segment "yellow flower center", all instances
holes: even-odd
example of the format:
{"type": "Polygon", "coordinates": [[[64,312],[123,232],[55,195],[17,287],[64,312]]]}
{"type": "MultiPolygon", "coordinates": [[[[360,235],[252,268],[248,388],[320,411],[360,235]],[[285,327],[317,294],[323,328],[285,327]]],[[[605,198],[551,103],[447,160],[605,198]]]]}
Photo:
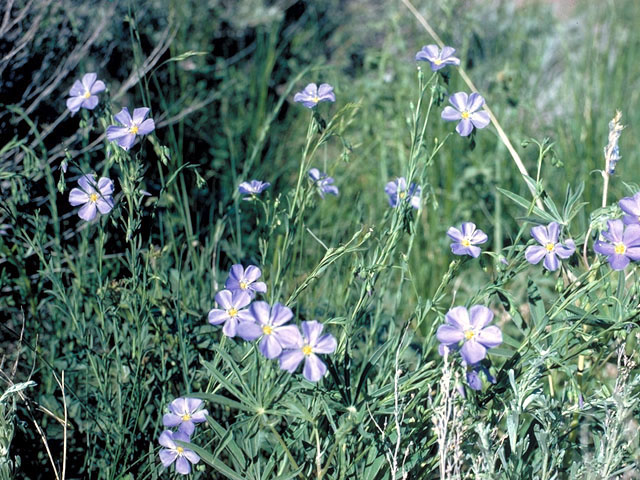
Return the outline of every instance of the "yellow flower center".
{"type": "Polygon", "coordinates": [[[271,326],[267,325],[264,325],[262,328],[262,330],[265,335],[269,335],[272,334],[273,330],[271,326]]]}
{"type": "Polygon", "coordinates": [[[406,197],[406,193],[407,192],[403,191],[398,194],[398,195],[400,199],[404,199],[406,197]]]}
{"type": "Polygon", "coordinates": [[[318,103],[320,100],[318,96],[314,96],[316,97],[313,97],[312,101],[315,103],[318,103]]]}
{"type": "Polygon", "coordinates": [[[91,95],[90,90],[89,92],[88,90],[84,93],[83,98],[88,99],[89,99],[91,95]]]}
{"type": "Polygon", "coordinates": [[[304,355],[308,356],[312,354],[312,348],[310,345],[306,345],[302,347],[302,351],[304,355]]]}
{"type": "Polygon", "coordinates": [[[232,318],[236,316],[238,314],[238,310],[234,308],[232,308],[227,311],[228,315],[232,318]]]}
{"type": "Polygon", "coordinates": [[[469,247],[471,244],[470,240],[467,238],[463,238],[463,241],[462,239],[461,244],[465,247],[469,247]]]}
{"type": "Polygon", "coordinates": [[[98,199],[98,195],[97,193],[93,193],[89,195],[89,198],[92,203],[96,203],[98,199]]]}
{"type": "Polygon", "coordinates": [[[624,254],[626,251],[626,246],[621,242],[619,242],[615,244],[614,251],[617,254],[624,254]]]}
{"type": "Polygon", "coordinates": [[[246,290],[248,286],[248,283],[245,281],[241,281],[239,284],[239,285],[242,290],[246,290]]]}
{"type": "Polygon", "coordinates": [[[139,130],[139,127],[136,125],[130,126],[129,133],[133,134],[137,134],[139,130]]]}
{"type": "Polygon", "coordinates": [[[464,332],[465,339],[468,340],[472,339],[475,335],[474,331],[472,330],[468,330],[464,332]]]}
{"type": "Polygon", "coordinates": [[[440,59],[435,59],[433,63],[436,65],[440,65],[444,62],[440,59]]]}
{"type": "Polygon", "coordinates": [[[176,450],[179,455],[182,455],[184,451],[184,448],[179,446],[175,448],[177,449],[176,450]]]}
{"type": "Polygon", "coordinates": [[[191,418],[190,414],[186,413],[182,416],[182,420],[185,421],[189,421],[191,418]]]}
{"type": "Polygon", "coordinates": [[[554,248],[556,246],[552,243],[547,243],[545,247],[547,251],[552,252],[554,248]]]}
{"type": "Polygon", "coordinates": [[[464,119],[469,119],[470,117],[470,112],[466,111],[462,111],[464,112],[461,112],[461,117],[464,119]]]}

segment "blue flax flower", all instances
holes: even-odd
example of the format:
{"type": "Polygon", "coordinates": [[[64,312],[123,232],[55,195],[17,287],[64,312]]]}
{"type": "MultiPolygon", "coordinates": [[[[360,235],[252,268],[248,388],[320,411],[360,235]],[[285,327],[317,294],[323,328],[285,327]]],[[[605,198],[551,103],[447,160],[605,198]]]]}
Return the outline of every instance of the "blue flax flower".
{"type": "Polygon", "coordinates": [[[221,308],[211,310],[208,315],[208,322],[213,325],[224,323],[223,334],[229,337],[235,337],[238,323],[242,321],[251,321],[254,319],[246,307],[251,303],[251,297],[245,290],[236,290],[232,291],[224,289],[216,294],[215,301],[221,308]]]}
{"type": "Polygon", "coordinates": [[[599,240],[595,242],[594,249],[596,252],[606,256],[611,268],[615,270],[623,270],[630,262],[630,260],[636,261],[640,260],[640,225],[636,224],[627,225],[626,228],[622,220],[616,219],[607,221],[608,229],[600,233],[605,240],[599,240]]]}
{"type": "Polygon", "coordinates": [[[166,448],[159,450],[159,456],[164,467],[168,468],[171,464],[175,462],[175,468],[176,472],[183,475],[188,475],[191,471],[191,464],[196,464],[200,461],[200,457],[193,451],[177,445],[174,440],[185,442],[190,442],[190,436],[185,433],[180,431],[174,432],[170,430],[166,430],[159,436],[159,443],[166,448]]]}
{"type": "Polygon", "coordinates": [[[622,198],[619,202],[619,206],[625,214],[622,219],[623,223],[627,225],[636,224],[640,224],[640,191],[631,197],[626,197],[622,198]]]}
{"type": "Polygon", "coordinates": [[[448,65],[453,65],[457,66],[460,65],[460,59],[453,56],[456,50],[451,47],[445,45],[441,51],[436,45],[426,45],[415,56],[415,61],[426,61],[430,63],[432,71],[436,71],[441,69],[448,65]]]}
{"type": "Polygon", "coordinates": [[[261,271],[257,266],[251,265],[245,269],[241,264],[236,264],[231,267],[229,276],[225,283],[225,288],[232,291],[239,290],[244,291],[254,298],[256,293],[265,293],[267,289],[265,282],[258,282],[257,279],[261,277],[261,271]]]}
{"type": "Polygon", "coordinates": [[[449,97],[449,101],[453,106],[446,106],[441,115],[442,119],[449,121],[459,121],[456,130],[461,136],[466,136],[470,135],[474,128],[482,129],[486,127],[490,122],[489,114],[484,110],[480,110],[485,102],[484,98],[479,94],[475,92],[469,95],[464,92],[458,92],[449,97]]]}
{"type": "Polygon", "coordinates": [[[525,257],[528,262],[532,264],[537,264],[544,258],[543,267],[550,271],[558,270],[560,263],[557,258],[565,259],[570,257],[575,251],[575,243],[569,238],[564,245],[558,242],[559,226],[558,222],[552,222],[547,226],[536,226],[531,229],[531,236],[541,244],[539,245],[533,245],[528,247],[525,252],[525,257]]]}
{"type": "Polygon", "coordinates": [[[239,185],[238,189],[241,194],[246,195],[257,195],[261,193],[265,190],[270,187],[271,184],[268,182],[264,182],[257,180],[253,180],[249,182],[243,182],[239,185]]]}
{"type": "Polygon", "coordinates": [[[488,239],[487,235],[480,229],[476,229],[476,225],[471,222],[463,222],[460,230],[454,227],[450,227],[447,232],[447,235],[454,241],[451,245],[451,251],[456,255],[469,255],[476,258],[480,255],[481,249],[475,245],[485,243],[488,239]]]}
{"type": "Polygon", "coordinates": [[[389,198],[389,205],[394,208],[398,206],[401,201],[409,202],[413,208],[418,209],[420,208],[421,198],[421,187],[412,182],[407,190],[407,183],[405,177],[400,177],[393,181],[388,182],[385,187],[385,192],[389,198]]]}
{"type": "Polygon", "coordinates": [[[163,415],[163,425],[166,427],[178,427],[179,431],[191,437],[195,429],[195,424],[205,422],[208,411],[202,408],[203,400],[192,398],[181,397],[172,401],[169,406],[170,413],[163,415]]]}
{"type": "Polygon", "coordinates": [[[326,101],[335,102],[336,98],[333,92],[333,88],[330,84],[324,83],[318,87],[315,83],[311,83],[306,86],[304,90],[295,94],[294,98],[294,102],[303,103],[301,104],[308,108],[313,108],[320,102],[326,101]]]}
{"type": "Polygon", "coordinates": [[[492,376],[487,368],[483,364],[479,363],[472,365],[468,365],[463,360],[463,366],[467,367],[466,376],[467,382],[470,388],[477,391],[482,389],[482,380],[479,373],[484,373],[487,379],[491,383],[496,383],[495,377],[492,376]]]}
{"type": "Polygon", "coordinates": [[[69,201],[72,206],[83,205],[78,212],[79,217],[87,221],[91,221],[96,217],[97,213],[104,214],[109,212],[113,209],[114,203],[112,195],[114,190],[113,181],[106,177],[101,177],[96,184],[95,175],[89,174],[81,177],[78,181],[80,188],[73,188],[70,192],[69,197],[69,201]]]}
{"type": "Polygon", "coordinates": [[[238,324],[237,331],[238,335],[245,340],[252,341],[261,338],[259,349],[264,356],[269,359],[273,359],[279,357],[282,352],[283,348],[295,348],[298,343],[298,339],[300,335],[298,328],[294,325],[286,325],[293,317],[293,313],[290,308],[277,303],[271,308],[267,302],[261,301],[253,303],[250,308],[251,313],[255,322],[242,322],[238,324]]]}
{"type": "Polygon", "coordinates": [[[97,105],[99,100],[96,94],[105,90],[106,87],[103,81],[97,79],[96,73],[88,73],[83,76],[82,81],[76,80],[69,91],[70,98],[67,99],[66,104],[72,115],[78,112],[82,108],[93,110],[97,105]]]}
{"type": "Polygon", "coordinates": [[[318,192],[323,199],[325,194],[328,194],[338,196],[339,192],[338,187],[332,184],[334,183],[334,179],[330,177],[325,173],[320,171],[316,168],[311,168],[309,171],[309,176],[311,180],[315,183],[318,189],[318,192]]]}
{"type": "Polygon", "coordinates": [[[113,125],[108,127],[106,133],[108,140],[117,142],[117,144],[125,150],[129,150],[134,145],[137,136],[147,135],[155,129],[155,125],[154,120],[150,118],[145,120],[148,114],[150,109],[145,107],[134,109],[133,116],[131,116],[127,108],[125,107],[114,117],[122,126],[113,125]]]}
{"type": "Polygon", "coordinates": [[[445,316],[446,324],[440,326],[437,331],[437,339],[446,347],[454,350],[458,348],[460,342],[464,342],[460,348],[460,353],[466,364],[471,365],[478,363],[486,357],[487,349],[495,347],[502,343],[502,334],[499,328],[494,325],[488,326],[494,315],[490,309],[481,305],[475,305],[468,310],[464,307],[460,306],[452,308],[445,316]]]}
{"type": "Polygon", "coordinates": [[[337,346],[336,339],[330,334],[321,335],[323,330],[323,325],[316,321],[306,321],[302,323],[302,335],[298,334],[295,348],[284,350],[279,357],[280,368],[292,373],[297,369],[300,363],[304,360],[303,374],[306,379],[312,382],[317,382],[326,374],[327,368],[325,364],[319,359],[318,354],[330,354],[334,352],[337,346]]]}

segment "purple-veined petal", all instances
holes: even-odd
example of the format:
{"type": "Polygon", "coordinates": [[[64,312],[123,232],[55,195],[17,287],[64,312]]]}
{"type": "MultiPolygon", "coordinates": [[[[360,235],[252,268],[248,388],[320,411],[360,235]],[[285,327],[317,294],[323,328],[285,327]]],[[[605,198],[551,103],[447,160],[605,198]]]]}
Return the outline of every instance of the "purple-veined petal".
{"type": "Polygon", "coordinates": [[[117,114],[114,116],[115,120],[116,120],[124,126],[126,127],[130,127],[131,126],[133,122],[130,114],[127,107],[123,107],[121,111],[117,114]]]}
{"type": "Polygon", "coordinates": [[[181,417],[177,415],[172,413],[168,413],[168,414],[163,415],[162,422],[163,420],[163,425],[166,427],[175,427],[179,425],[182,421],[181,417]]]}
{"type": "Polygon", "coordinates": [[[83,207],[82,206],[78,212],[79,217],[86,221],[90,221],[94,219],[97,215],[97,211],[96,204],[92,202],[88,202],[83,207]]]}
{"type": "Polygon", "coordinates": [[[484,99],[478,92],[474,92],[469,95],[467,100],[467,104],[465,110],[471,113],[478,111],[484,104],[484,99]]]}
{"type": "Polygon", "coordinates": [[[632,216],[636,217],[636,218],[640,216],[640,196],[637,192],[633,197],[625,197],[621,199],[618,203],[622,211],[632,216]]]}
{"type": "Polygon", "coordinates": [[[186,449],[185,450],[183,454],[192,464],[197,464],[200,460],[200,458],[194,451],[186,449]]]}
{"type": "Polygon", "coordinates": [[[329,354],[334,353],[337,347],[337,341],[333,335],[329,334],[325,334],[319,338],[316,344],[312,346],[315,353],[325,354],[329,354]]]}
{"type": "Polygon", "coordinates": [[[107,196],[112,194],[114,190],[114,186],[113,181],[106,177],[101,177],[98,181],[98,189],[103,196],[107,196]]]}
{"type": "Polygon", "coordinates": [[[554,252],[558,255],[557,256],[563,259],[569,258],[574,253],[576,248],[575,243],[572,239],[567,239],[564,244],[556,244],[554,252]]]}
{"type": "Polygon", "coordinates": [[[261,271],[257,266],[251,265],[249,266],[248,266],[244,272],[244,277],[248,283],[251,283],[255,281],[259,278],[261,277],[261,271]]]}
{"type": "Polygon", "coordinates": [[[456,344],[461,341],[464,337],[463,331],[451,325],[442,325],[438,327],[436,337],[438,341],[444,344],[456,344]]]}
{"type": "Polygon", "coordinates": [[[289,322],[293,317],[293,313],[291,309],[277,302],[271,309],[270,320],[270,325],[275,326],[280,326],[285,324],[289,322]]]}
{"type": "Polygon", "coordinates": [[[293,325],[286,325],[275,328],[273,333],[271,336],[275,337],[280,344],[283,348],[298,348],[302,343],[302,338],[299,330],[297,326],[293,325]]]}
{"type": "Polygon", "coordinates": [[[497,346],[501,344],[503,340],[501,330],[496,325],[492,325],[484,328],[478,332],[474,339],[485,347],[488,348],[492,348],[497,346]]]}
{"type": "Polygon", "coordinates": [[[191,421],[195,423],[201,423],[206,421],[206,416],[208,415],[208,411],[205,409],[197,411],[196,412],[195,410],[191,417],[191,421]]]}
{"type": "Polygon", "coordinates": [[[249,308],[249,309],[256,322],[262,325],[270,325],[270,314],[271,308],[267,302],[261,301],[253,302],[249,308]]]}
{"type": "Polygon", "coordinates": [[[612,244],[598,240],[594,243],[594,247],[593,247],[595,252],[605,255],[614,255],[615,253],[615,248],[612,244]]]}
{"type": "Polygon", "coordinates": [[[252,341],[258,338],[263,335],[263,331],[261,327],[257,324],[253,322],[240,322],[236,328],[236,334],[246,341],[252,341]]]}
{"type": "Polygon", "coordinates": [[[316,382],[320,380],[326,373],[327,369],[326,365],[322,362],[318,356],[312,353],[312,354],[306,357],[303,372],[304,377],[308,380],[312,382],[316,382]]]}
{"type": "Polygon", "coordinates": [[[463,222],[461,225],[461,230],[463,237],[470,238],[471,238],[476,230],[476,225],[472,222],[463,222]]]}
{"type": "Polygon", "coordinates": [[[456,51],[456,49],[449,46],[443,46],[442,50],[439,55],[440,58],[444,60],[447,59],[453,55],[456,51]]]}
{"type": "Polygon", "coordinates": [[[236,336],[239,323],[237,316],[235,317],[228,317],[228,318],[223,327],[222,331],[225,336],[232,338],[236,336]]]}
{"type": "Polygon", "coordinates": [[[203,404],[203,400],[195,398],[185,398],[187,412],[191,415],[195,412],[199,410],[203,404]]]}
{"type": "MultiPolygon", "coordinates": [[[[450,246],[452,252],[456,255],[471,255],[470,248],[471,247],[466,247],[464,246],[460,243],[452,243],[450,246]]],[[[478,247],[474,247],[479,253],[480,249],[478,247]]]]}
{"type": "Polygon", "coordinates": [[[97,77],[97,73],[88,73],[83,76],[82,80],[82,84],[83,86],[85,91],[89,91],[90,92],[93,85],[96,81],[97,77]]]}
{"type": "Polygon", "coordinates": [[[335,101],[335,95],[333,91],[333,87],[330,84],[324,83],[319,86],[318,91],[318,97],[319,97],[321,101],[335,101]]]}
{"type": "Polygon", "coordinates": [[[176,472],[185,475],[189,474],[191,471],[191,465],[188,461],[184,456],[178,456],[178,457],[175,462],[175,468],[176,472]]]}
{"type": "Polygon", "coordinates": [[[286,350],[281,353],[279,360],[280,368],[289,372],[290,373],[294,373],[297,368],[302,360],[304,359],[304,355],[300,349],[295,349],[293,350],[286,350]]]}
{"type": "Polygon", "coordinates": [[[457,110],[460,112],[464,111],[467,107],[468,97],[467,93],[463,92],[457,92],[449,97],[449,101],[453,106],[457,110]]]}
{"type": "Polygon", "coordinates": [[[609,256],[608,258],[611,268],[615,270],[623,270],[630,263],[630,259],[625,255],[615,254],[609,256]]]}
{"type": "Polygon", "coordinates": [[[69,95],[73,97],[81,97],[84,95],[85,91],[84,87],[81,82],[82,81],[76,80],[73,84],[70,90],[69,95]]]}
{"type": "Polygon", "coordinates": [[[485,110],[481,110],[473,113],[470,115],[470,119],[474,127],[480,129],[484,128],[489,125],[490,121],[490,116],[485,110]]]}
{"type": "Polygon", "coordinates": [[[150,110],[150,109],[146,107],[143,107],[139,108],[135,108],[132,117],[133,123],[137,124],[135,125],[140,125],[144,120],[148,114],[150,110]]]}
{"type": "Polygon", "coordinates": [[[69,201],[72,206],[75,206],[87,203],[90,199],[88,194],[78,188],[73,188],[70,192],[69,197],[69,201]]]}
{"type": "Polygon", "coordinates": [[[92,94],[89,98],[84,100],[82,104],[82,107],[87,109],[92,110],[96,107],[99,101],[98,97],[92,94]]]}
{"type": "Polygon", "coordinates": [[[623,242],[626,247],[635,246],[640,245],[640,225],[631,224],[633,225],[628,225],[624,231],[623,238],[623,242]]]}
{"type": "Polygon", "coordinates": [[[180,397],[173,400],[169,405],[169,410],[175,414],[181,416],[188,413],[188,409],[187,405],[186,398],[180,397]]]}
{"type": "Polygon", "coordinates": [[[234,281],[239,282],[243,279],[244,275],[244,267],[240,264],[233,264],[230,270],[229,276],[229,280],[230,279],[236,280],[234,281]]]}
{"type": "Polygon", "coordinates": [[[536,264],[540,262],[546,255],[547,251],[545,247],[538,245],[533,245],[526,248],[525,257],[528,262],[532,264],[536,264]]]}
{"type": "Polygon", "coordinates": [[[95,192],[95,175],[91,174],[81,176],[78,180],[78,183],[81,189],[86,192],[90,194],[95,192]]]}
{"type": "Polygon", "coordinates": [[[229,319],[229,316],[226,310],[218,309],[212,309],[208,315],[208,322],[213,325],[217,325],[222,323],[229,319]]]}
{"type": "Polygon", "coordinates": [[[108,140],[113,141],[129,135],[129,131],[127,127],[109,126],[106,131],[106,135],[108,140]]]}
{"type": "Polygon", "coordinates": [[[193,422],[189,420],[190,421],[182,421],[178,429],[177,433],[183,433],[189,436],[193,434],[195,430],[195,426],[193,422]]]}
{"type": "MultiPolygon", "coordinates": [[[[530,232],[532,237],[542,245],[546,246],[550,241],[548,233],[546,226],[539,225],[532,228],[530,232]]],[[[556,243],[555,242],[550,243],[556,243]]]]}
{"type": "Polygon", "coordinates": [[[640,246],[634,246],[632,247],[628,247],[625,253],[625,255],[631,259],[631,260],[636,261],[640,260],[640,246]]]}
{"type": "Polygon", "coordinates": [[[622,219],[624,224],[627,225],[636,224],[640,224],[640,216],[625,214],[622,219]]]}
{"type": "Polygon", "coordinates": [[[461,348],[460,353],[462,357],[468,364],[472,364],[476,363],[480,361],[486,357],[486,348],[481,344],[474,339],[472,339],[465,342],[461,348]]]}
{"type": "Polygon", "coordinates": [[[463,332],[467,330],[471,329],[471,325],[469,317],[469,312],[465,307],[461,306],[457,306],[449,310],[445,316],[445,321],[450,325],[463,332]]]}
{"type": "Polygon", "coordinates": [[[461,242],[463,240],[464,236],[461,231],[454,227],[450,227],[447,231],[447,236],[448,236],[453,240],[457,242],[461,242]]]}
{"type": "Polygon", "coordinates": [[[432,62],[438,58],[439,54],[439,48],[435,45],[427,45],[422,48],[415,56],[415,61],[425,61],[432,62]]]}
{"type": "Polygon", "coordinates": [[[470,240],[471,244],[475,245],[478,244],[483,244],[488,241],[488,236],[481,230],[478,229],[471,235],[470,240]]]}
{"type": "Polygon", "coordinates": [[[134,145],[136,137],[135,134],[130,133],[122,137],[117,139],[116,141],[119,146],[126,150],[128,150],[134,145]]]}
{"type": "Polygon", "coordinates": [[[173,440],[173,434],[174,433],[169,430],[165,430],[160,436],[158,440],[159,444],[169,449],[173,449],[177,446],[173,440]]]}
{"type": "Polygon", "coordinates": [[[66,100],[66,105],[68,109],[69,110],[73,113],[77,113],[80,109],[85,99],[81,96],[77,96],[75,97],[71,97],[66,100]]]}
{"type": "Polygon", "coordinates": [[[140,124],[138,128],[138,135],[146,135],[150,133],[155,130],[155,123],[153,119],[147,119],[140,124]]]}
{"type": "Polygon", "coordinates": [[[468,254],[474,258],[477,258],[481,253],[481,248],[480,248],[476,246],[472,245],[468,247],[466,247],[466,249],[468,254]]]}
{"type": "Polygon", "coordinates": [[[441,118],[446,121],[457,121],[461,119],[461,113],[452,107],[450,106],[445,106],[441,114],[441,118]]]}
{"type": "Polygon", "coordinates": [[[304,321],[301,326],[304,337],[308,340],[308,342],[311,346],[315,346],[323,330],[323,324],[314,320],[312,321],[304,321]]]}
{"type": "Polygon", "coordinates": [[[113,208],[114,206],[113,198],[110,196],[105,196],[103,197],[99,197],[96,201],[96,205],[100,213],[103,214],[109,213],[113,208]]]}
{"type": "Polygon", "coordinates": [[[558,269],[560,265],[555,253],[553,252],[547,252],[543,265],[546,269],[550,271],[554,271],[558,269]]]}
{"type": "Polygon", "coordinates": [[[232,299],[233,299],[233,295],[231,291],[225,289],[217,293],[215,297],[215,301],[220,307],[226,311],[232,308],[233,304],[232,299]]]}
{"type": "Polygon", "coordinates": [[[263,282],[254,282],[250,285],[250,289],[254,292],[264,293],[267,291],[267,287],[265,283],[263,282]]]}
{"type": "Polygon", "coordinates": [[[613,242],[619,242],[623,240],[624,229],[624,225],[622,221],[618,219],[613,220],[608,220],[607,224],[608,226],[607,232],[603,232],[603,234],[606,233],[609,239],[613,242]]]}
{"type": "Polygon", "coordinates": [[[103,91],[106,89],[105,83],[101,80],[97,80],[93,85],[90,90],[90,94],[94,95],[103,91]]]}
{"type": "Polygon", "coordinates": [[[282,348],[278,340],[274,337],[274,333],[269,335],[264,335],[259,345],[259,349],[262,354],[268,359],[272,359],[276,358],[282,353],[282,348]]]}
{"type": "Polygon", "coordinates": [[[473,125],[470,119],[466,119],[462,118],[456,127],[456,131],[462,136],[465,137],[470,135],[473,130],[473,125]]]}
{"type": "Polygon", "coordinates": [[[551,243],[556,244],[558,241],[558,239],[560,228],[559,224],[556,222],[552,222],[548,224],[547,229],[547,234],[548,242],[551,243]]]}
{"type": "Polygon", "coordinates": [[[485,306],[481,305],[473,305],[469,310],[470,323],[474,330],[479,330],[483,328],[487,325],[493,320],[494,316],[493,312],[485,306]]]}
{"type": "Polygon", "coordinates": [[[175,460],[177,456],[177,452],[174,450],[165,449],[161,449],[159,452],[159,456],[162,463],[164,467],[169,467],[175,460]]]}
{"type": "Polygon", "coordinates": [[[245,291],[239,290],[235,290],[237,291],[232,292],[231,301],[231,305],[238,310],[244,308],[251,303],[251,296],[245,291]]]}

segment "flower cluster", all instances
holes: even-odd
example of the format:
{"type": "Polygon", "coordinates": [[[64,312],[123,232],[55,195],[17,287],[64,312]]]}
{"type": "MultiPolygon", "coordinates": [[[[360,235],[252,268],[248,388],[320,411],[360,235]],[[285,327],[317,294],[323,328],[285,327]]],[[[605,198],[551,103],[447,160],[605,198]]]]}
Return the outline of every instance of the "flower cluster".
{"type": "MultiPolygon", "coordinates": [[[[83,205],[78,212],[80,218],[87,221],[93,220],[98,214],[105,214],[111,211],[114,206],[113,196],[114,188],[113,181],[107,177],[100,178],[96,184],[94,174],[84,175],[78,180],[79,188],[72,189],[69,196],[69,201],[72,206],[83,205]]],[[[115,142],[124,149],[128,150],[134,145],[137,136],[146,135],[152,132],[155,128],[154,119],[146,119],[150,108],[135,108],[132,117],[125,106],[115,117],[120,126],[112,125],[107,127],[106,134],[107,139],[115,142]]],[[[87,73],[81,79],[74,82],[70,90],[66,105],[72,115],[76,113],[82,108],[92,110],[98,105],[99,99],[98,94],[106,89],[106,84],[101,80],[97,80],[97,73],[87,73]]],[[[66,174],[67,166],[66,160],[62,165],[62,169],[66,174]]]]}
{"type": "Polygon", "coordinates": [[[182,442],[190,442],[191,435],[195,432],[195,425],[206,421],[207,410],[201,408],[203,403],[201,399],[182,397],[174,400],[168,406],[169,413],[163,416],[163,426],[170,428],[162,432],[158,440],[161,446],[166,447],[159,451],[159,457],[164,467],[168,467],[175,462],[175,472],[185,475],[191,473],[191,464],[197,464],[201,458],[193,451],[176,444],[176,440],[182,442]],[[177,427],[176,432],[169,429],[177,427]]]}
{"type": "Polygon", "coordinates": [[[256,266],[250,265],[246,269],[240,264],[232,266],[229,276],[225,284],[225,290],[218,292],[215,299],[220,308],[214,308],[209,312],[208,321],[215,326],[224,323],[223,332],[228,337],[238,336],[246,341],[259,341],[258,349],[266,359],[279,359],[281,368],[293,374],[301,362],[305,360],[303,375],[308,381],[317,382],[325,375],[327,368],[317,354],[332,354],[338,345],[332,334],[321,335],[324,326],[316,321],[302,321],[302,334],[296,325],[290,323],[294,316],[292,310],[283,304],[276,303],[272,306],[264,301],[252,301],[257,293],[266,293],[266,285],[258,280],[261,276],[261,270],[256,266]]]}

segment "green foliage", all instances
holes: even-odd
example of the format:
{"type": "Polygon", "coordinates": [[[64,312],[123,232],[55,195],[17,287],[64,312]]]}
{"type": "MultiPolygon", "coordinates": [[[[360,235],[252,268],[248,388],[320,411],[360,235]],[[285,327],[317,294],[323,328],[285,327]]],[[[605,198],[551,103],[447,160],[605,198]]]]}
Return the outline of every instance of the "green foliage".
{"type": "Polygon", "coordinates": [[[0,24],[0,192],[0,334],[0,478],[59,478],[150,479],[179,476],[161,466],[157,441],[168,402],[182,395],[203,399],[210,414],[187,445],[202,457],[191,477],[258,480],[308,478],[324,479],[479,478],[491,479],[634,478],[640,458],[637,430],[640,409],[638,267],[615,273],[591,248],[607,219],[621,216],[616,200],[637,192],[639,162],[631,132],[639,122],[636,49],[640,8],[635,1],[583,2],[566,18],[553,16],[549,7],[508,2],[429,1],[419,9],[448,44],[457,46],[462,63],[520,153],[530,175],[521,175],[492,126],[477,132],[470,142],[439,117],[449,93],[469,89],[453,67],[433,75],[423,64],[417,73],[412,55],[431,40],[401,2],[167,1],[136,2],[16,1],[0,7],[12,21],[0,24]],[[263,299],[292,307],[296,322],[319,319],[338,341],[336,354],[324,356],[329,373],[316,385],[262,357],[255,344],[226,337],[206,320],[231,264],[259,264],[269,289],[263,299]],[[459,354],[438,355],[435,333],[451,306],[491,306],[504,339],[482,364],[495,379],[477,392],[468,388],[459,354]],[[530,227],[556,221],[579,248],[555,274],[525,262],[530,227]],[[116,208],[92,223],[79,220],[67,197],[80,175],[93,172],[114,179],[116,208]],[[126,152],[102,135],[121,107],[150,106],[157,130],[126,152]],[[63,101],[74,79],[95,70],[108,86],[95,110],[68,116],[63,101]],[[490,235],[479,260],[451,255],[446,230],[471,220],[490,235]],[[622,157],[602,206],[603,153],[609,120],[618,107],[628,128],[619,140],[622,157]],[[422,186],[422,209],[389,208],[384,191],[385,182],[401,176],[422,186]],[[338,102],[309,111],[292,101],[293,94],[311,82],[334,84],[338,102]],[[341,195],[321,199],[306,174],[314,166],[334,177],[341,195]],[[270,181],[271,189],[248,200],[237,193],[238,183],[255,178],[270,181]]]}

